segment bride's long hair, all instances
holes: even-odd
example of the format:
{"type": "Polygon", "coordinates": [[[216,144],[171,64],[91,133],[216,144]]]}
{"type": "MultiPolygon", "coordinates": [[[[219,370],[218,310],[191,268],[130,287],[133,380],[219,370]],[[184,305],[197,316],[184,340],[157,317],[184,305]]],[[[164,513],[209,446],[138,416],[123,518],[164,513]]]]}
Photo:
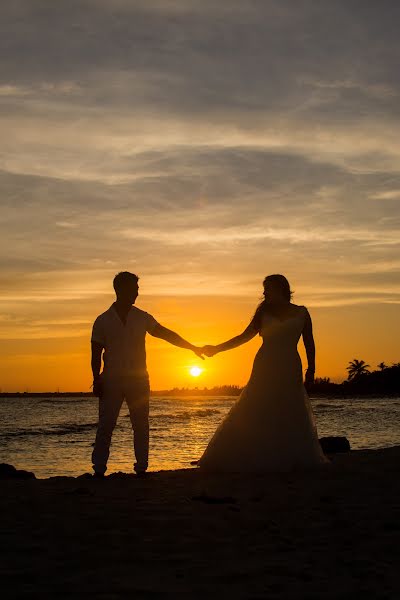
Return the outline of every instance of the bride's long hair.
{"type": "MultiPolygon", "coordinates": [[[[280,274],[272,274],[265,277],[263,281],[264,287],[266,283],[271,282],[277,287],[279,288],[283,296],[290,302],[290,301],[294,292],[290,289],[290,285],[286,277],[280,274]]],[[[265,298],[258,306],[255,312],[253,319],[253,323],[258,331],[260,330],[261,326],[262,317],[267,309],[268,303],[265,298]]]]}

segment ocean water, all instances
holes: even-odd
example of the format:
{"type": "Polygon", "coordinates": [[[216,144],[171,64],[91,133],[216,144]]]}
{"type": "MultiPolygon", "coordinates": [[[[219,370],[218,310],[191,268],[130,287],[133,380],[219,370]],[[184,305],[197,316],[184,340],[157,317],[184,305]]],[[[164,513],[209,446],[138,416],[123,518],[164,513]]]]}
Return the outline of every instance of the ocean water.
{"type": "MultiPolygon", "coordinates": [[[[96,431],[98,404],[97,398],[64,397],[60,398],[40,398],[27,396],[22,398],[0,398],[0,461],[12,464],[18,468],[32,471],[40,478],[58,475],[77,475],[91,471],[91,451],[96,431]]],[[[190,462],[199,458],[216,428],[237,398],[225,397],[155,397],[151,399],[150,416],[150,470],[190,468],[190,462]]],[[[337,399],[311,398],[312,404],[317,423],[319,437],[330,435],[347,436],[353,449],[388,447],[400,444],[400,398],[337,399]]],[[[127,408],[124,403],[113,437],[108,472],[121,471],[132,472],[133,458],[132,432],[127,408]]]]}

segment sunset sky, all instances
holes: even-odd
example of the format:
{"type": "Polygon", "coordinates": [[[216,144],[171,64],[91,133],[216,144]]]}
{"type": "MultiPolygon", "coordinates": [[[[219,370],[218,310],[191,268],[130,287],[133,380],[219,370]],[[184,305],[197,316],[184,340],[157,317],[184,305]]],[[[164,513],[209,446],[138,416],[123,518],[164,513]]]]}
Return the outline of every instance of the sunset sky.
{"type": "MultiPolygon", "coordinates": [[[[284,273],[295,292],[292,302],[307,306],[314,321],[317,375],[343,381],[349,360],[360,358],[370,364],[399,362],[400,303],[400,85],[399,2],[354,0],[212,0],[56,0],[17,0],[0,4],[0,69],[1,302],[0,386],[2,390],[88,390],[91,384],[90,336],[93,320],[113,302],[112,280],[117,271],[128,270],[140,275],[138,306],[194,343],[216,343],[240,333],[248,323],[261,296],[263,278],[269,273],[284,273]]],[[[148,365],[153,389],[246,383],[260,339],[204,362],[194,355],[148,336],[148,365]],[[205,369],[197,378],[188,371],[196,365],[205,369]]],[[[306,367],[302,342],[298,347],[306,367]]]]}

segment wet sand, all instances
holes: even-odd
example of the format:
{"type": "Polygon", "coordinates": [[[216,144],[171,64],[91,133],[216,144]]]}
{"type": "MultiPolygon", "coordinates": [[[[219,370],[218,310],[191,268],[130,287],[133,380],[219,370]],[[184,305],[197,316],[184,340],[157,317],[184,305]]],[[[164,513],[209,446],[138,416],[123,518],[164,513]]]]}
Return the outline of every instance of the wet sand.
{"type": "Polygon", "coordinates": [[[196,469],[152,473],[145,478],[115,473],[101,481],[86,477],[33,480],[2,480],[0,499],[1,594],[3,599],[28,597],[121,599],[130,598],[273,598],[288,599],[363,598],[396,599],[400,597],[398,567],[400,556],[400,450],[399,446],[382,450],[354,451],[334,457],[329,468],[316,472],[249,476],[204,474],[196,469]]]}

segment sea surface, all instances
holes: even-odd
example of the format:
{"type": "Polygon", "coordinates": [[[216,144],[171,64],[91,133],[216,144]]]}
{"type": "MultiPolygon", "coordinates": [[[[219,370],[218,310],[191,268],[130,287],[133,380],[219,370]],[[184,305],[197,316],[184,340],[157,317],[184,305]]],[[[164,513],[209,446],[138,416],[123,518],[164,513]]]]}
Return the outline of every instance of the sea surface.
{"type": "MultiPolygon", "coordinates": [[[[91,471],[91,453],[97,425],[98,403],[96,398],[63,397],[53,398],[26,397],[20,398],[0,398],[0,462],[12,463],[16,468],[32,471],[40,478],[58,475],[76,476],[91,471]]],[[[199,458],[213,433],[237,398],[229,397],[169,397],[152,397],[150,411],[150,470],[190,468],[190,462],[199,458]]],[[[319,437],[328,435],[345,436],[349,439],[352,449],[381,448],[400,444],[400,398],[336,399],[318,397],[311,400],[317,423],[319,437]]],[[[133,463],[132,433],[127,407],[124,403],[113,438],[108,473],[118,471],[131,472],[133,463]]]]}

